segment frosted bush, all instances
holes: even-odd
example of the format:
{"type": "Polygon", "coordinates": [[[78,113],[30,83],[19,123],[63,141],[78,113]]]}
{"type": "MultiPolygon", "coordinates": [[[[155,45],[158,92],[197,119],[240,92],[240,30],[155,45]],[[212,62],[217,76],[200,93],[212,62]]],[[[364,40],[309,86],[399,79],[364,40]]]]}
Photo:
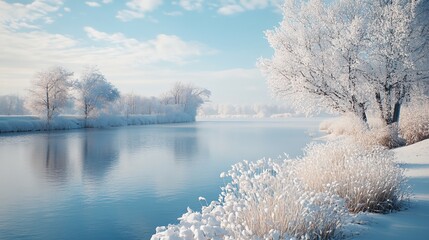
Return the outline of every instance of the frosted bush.
{"type": "Polygon", "coordinates": [[[376,212],[384,212],[399,208],[403,199],[407,197],[405,182],[405,177],[402,170],[397,164],[393,162],[393,153],[380,147],[371,149],[367,147],[351,142],[342,141],[340,142],[329,142],[325,144],[313,144],[308,146],[304,158],[296,163],[294,167],[297,175],[300,179],[312,189],[319,192],[332,192],[344,198],[350,212],[359,212],[363,211],[376,212]]]}
{"type": "Polygon", "coordinates": [[[399,123],[400,131],[401,136],[406,140],[407,144],[412,144],[419,141],[429,138],[429,99],[414,102],[407,106],[402,109],[401,118],[399,123]]]}
{"type": "Polygon", "coordinates": [[[369,148],[377,147],[386,147],[390,149],[398,147],[405,145],[404,140],[398,135],[397,124],[389,126],[383,126],[376,128],[367,129],[352,136],[352,138],[358,145],[365,146],[369,148]]]}
{"type": "Polygon", "coordinates": [[[286,161],[282,163],[275,162],[271,160],[262,160],[255,162],[249,162],[245,161],[234,165],[228,173],[221,174],[222,177],[230,178],[231,182],[223,188],[218,202],[212,202],[208,207],[203,207],[201,213],[189,211],[181,217],[179,225],[170,225],[166,227],[157,228],[157,232],[151,239],[294,239],[328,239],[337,235],[343,219],[347,213],[343,199],[332,193],[311,191],[308,187],[304,187],[300,180],[294,177],[294,173],[289,168],[290,162],[286,161]]]}
{"type": "Polygon", "coordinates": [[[195,212],[188,208],[188,211],[179,218],[180,222],[178,225],[170,225],[167,227],[156,227],[156,234],[153,235],[151,239],[193,239],[197,240],[208,239],[223,239],[227,234],[226,230],[221,227],[221,222],[225,215],[225,211],[223,207],[217,202],[213,201],[210,205],[202,207],[202,212],[195,212]]]}
{"type": "Polygon", "coordinates": [[[351,115],[345,115],[338,118],[331,119],[325,120],[320,123],[319,128],[322,131],[335,136],[348,135],[355,135],[361,133],[365,128],[365,126],[363,122],[355,116],[350,114],[351,115]]]}
{"type": "Polygon", "coordinates": [[[351,137],[357,144],[364,145],[370,148],[376,146],[382,146],[392,148],[404,145],[403,141],[396,133],[397,125],[387,126],[382,122],[380,118],[369,118],[367,125],[360,119],[353,115],[345,115],[338,118],[326,120],[319,125],[319,129],[331,135],[336,136],[344,136],[351,137]]]}
{"type": "Polygon", "coordinates": [[[299,179],[295,178],[289,167],[290,160],[280,164],[269,160],[261,160],[254,163],[245,162],[237,164],[227,175],[233,179],[224,189],[222,193],[224,205],[227,211],[236,213],[227,218],[225,222],[227,229],[231,229],[232,239],[274,239],[278,238],[317,239],[326,239],[335,235],[337,228],[341,226],[341,219],[346,212],[343,200],[333,194],[314,192],[304,186],[299,179]]]}

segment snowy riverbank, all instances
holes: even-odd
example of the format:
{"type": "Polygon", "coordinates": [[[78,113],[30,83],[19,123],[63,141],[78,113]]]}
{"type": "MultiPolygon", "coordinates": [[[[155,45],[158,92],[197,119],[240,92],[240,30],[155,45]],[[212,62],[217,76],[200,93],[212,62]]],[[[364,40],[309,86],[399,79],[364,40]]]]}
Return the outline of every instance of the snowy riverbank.
{"type": "Polygon", "coordinates": [[[411,198],[409,209],[395,213],[383,215],[379,214],[371,214],[368,223],[364,225],[362,231],[356,239],[364,239],[368,240],[377,239],[412,239],[419,240],[429,239],[429,233],[428,229],[429,223],[429,139],[411,145],[393,150],[396,156],[396,160],[405,170],[405,175],[409,178],[409,182],[413,194],[411,198]]]}
{"type": "Polygon", "coordinates": [[[429,223],[429,139],[416,144],[393,150],[375,149],[371,150],[351,142],[333,142],[325,144],[310,145],[306,150],[303,158],[298,161],[288,161],[281,163],[270,160],[262,160],[255,162],[241,162],[233,166],[229,173],[222,173],[220,177],[229,177],[233,180],[223,188],[218,202],[205,203],[204,197],[199,200],[206,204],[199,213],[189,210],[179,218],[179,224],[158,228],[152,239],[283,239],[317,238],[328,239],[334,238],[381,239],[428,239],[427,227],[429,223]],[[409,183],[413,194],[409,205],[404,191],[409,183]],[[398,212],[395,209],[403,204],[402,200],[406,201],[406,208],[398,212]],[[402,169],[410,180],[405,184],[402,169]],[[377,214],[364,212],[392,212],[391,214],[377,214]]]}
{"type": "Polygon", "coordinates": [[[127,116],[100,116],[96,118],[88,119],[85,124],[85,119],[80,116],[60,116],[51,121],[51,122],[48,128],[46,121],[35,116],[0,116],[0,133],[15,132],[45,131],[48,130],[63,130],[85,128],[100,128],[115,127],[131,125],[167,124],[168,123],[181,123],[194,121],[194,117],[182,112],[172,113],[162,115],[134,115],[126,117],[127,116]]]}

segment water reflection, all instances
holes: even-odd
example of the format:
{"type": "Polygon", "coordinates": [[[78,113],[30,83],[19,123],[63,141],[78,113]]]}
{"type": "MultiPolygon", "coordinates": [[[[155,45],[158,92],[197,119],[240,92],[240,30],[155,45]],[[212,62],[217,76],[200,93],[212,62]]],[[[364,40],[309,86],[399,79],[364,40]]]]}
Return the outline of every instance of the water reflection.
{"type": "Polygon", "coordinates": [[[83,164],[82,165],[84,177],[88,177],[95,180],[101,180],[104,176],[114,165],[118,160],[120,152],[120,147],[118,143],[119,142],[118,131],[114,130],[108,130],[104,131],[96,130],[88,130],[82,139],[82,156],[80,160],[83,164]]]}
{"type": "Polygon", "coordinates": [[[198,139],[198,128],[181,129],[181,130],[174,133],[172,138],[174,145],[174,154],[176,162],[192,162],[200,159],[197,158],[200,149],[200,145],[198,139]]]}
{"type": "Polygon", "coordinates": [[[222,182],[219,178],[219,173],[228,170],[232,164],[243,159],[254,160],[264,156],[272,157],[285,152],[294,155],[310,140],[304,133],[308,128],[291,129],[284,125],[245,123],[221,123],[203,123],[82,130],[20,135],[0,136],[0,239],[14,239],[21,235],[23,239],[104,239],[108,238],[121,239],[149,239],[156,226],[171,224],[185,211],[187,206],[197,210],[201,207],[197,197],[203,196],[210,200],[216,200],[222,182]]]}
{"type": "Polygon", "coordinates": [[[67,177],[69,172],[68,167],[70,161],[69,156],[69,147],[67,144],[66,139],[62,138],[61,135],[48,133],[39,135],[38,139],[31,144],[30,145],[32,152],[31,156],[32,160],[31,161],[36,172],[36,173],[40,174],[45,175],[47,179],[51,182],[56,183],[62,183],[67,181],[67,177]]]}
{"type": "Polygon", "coordinates": [[[51,183],[67,183],[68,179],[75,176],[82,176],[94,180],[101,180],[113,167],[119,158],[120,150],[118,131],[88,130],[72,134],[62,133],[54,133],[56,132],[35,135],[38,139],[31,142],[30,146],[31,152],[30,156],[33,170],[37,175],[41,175],[51,183]]]}

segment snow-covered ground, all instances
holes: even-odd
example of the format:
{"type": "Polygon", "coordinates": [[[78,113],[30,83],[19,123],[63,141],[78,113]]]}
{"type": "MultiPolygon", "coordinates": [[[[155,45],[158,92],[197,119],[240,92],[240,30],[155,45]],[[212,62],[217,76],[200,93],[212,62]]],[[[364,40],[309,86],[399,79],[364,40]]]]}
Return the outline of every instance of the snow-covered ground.
{"type": "Polygon", "coordinates": [[[99,128],[114,127],[132,125],[164,124],[167,123],[177,123],[190,122],[194,121],[194,117],[186,113],[180,112],[164,114],[165,115],[134,115],[126,117],[127,116],[100,116],[96,118],[88,119],[85,124],[84,118],[80,116],[60,116],[51,121],[50,126],[47,126],[46,121],[34,116],[0,116],[0,133],[14,132],[44,131],[48,128],[51,130],[61,130],[85,128],[99,128]]]}
{"type": "Polygon", "coordinates": [[[411,186],[413,194],[408,209],[396,213],[383,215],[379,214],[371,214],[367,224],[363,225],[360,234],[355,239],[369,240],[376,239],[418,239],[425,240],[429,239],[429,139],[411,145],[393,150],[395,152],[397,160],[405,170],[405,175],[409,177],[409,183],[411,186]]]}

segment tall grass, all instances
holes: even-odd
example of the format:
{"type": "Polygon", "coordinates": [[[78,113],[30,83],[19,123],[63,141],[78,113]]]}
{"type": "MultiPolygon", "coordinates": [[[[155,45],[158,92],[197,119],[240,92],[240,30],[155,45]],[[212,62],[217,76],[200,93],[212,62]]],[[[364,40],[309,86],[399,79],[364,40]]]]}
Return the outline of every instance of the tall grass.
{"type": "Polygon", "coordinates": [[[222,201],[229,211],[237,212],[234,217],[226,219],[225,224],[234,239],[250,239],[255,236],[264,239],[289,238],[328,239],[336,235],[336,231],[341,225],[342,219],[345,215],[346,211],[343,200],[336,195],[324,192],[315,192],[303,185],[300,179],[296,178],[290,167],[290,160],[280,163],[269,160],[260,160],[256,162],[243,162],[236,165],[226,174],[233,180],[224,188],[222,201]]]}
{"type": "Polygon", "coordinates": [[[332,136],[339,137],[339,136],[353,139],[357,144],[371,148],[377,146],[382,146],[386,147],[391,148],[397,147],[403,145],[403,141],[399,138],[394,130],[397,130],[397,125],[387,126],[378,118],[372,117],[368,119],[368,123],[365,123],[354,115],[345,115],[338,118],[326,120],[321,123],[319,127],[320,130],[323,131],[332,136]]]}
{"type": "Polygon", "coordinates": [[[429,138],[429,99],[421,99],[418,101],[413,102],[406,106],[402,109],[401,118],[399,123],[400,131],[401,136],[406,140],[407,144],[412,144],[425,139],[429,138]]]}
{"type": "Polygon", "coordinates": [[[333,136],[345,136],[353,138],[358,144],[365,145],[370,147],[377,146],[384,146],[390,148],[401,146],[405,144],[412,144],[423,140],[429,138],[429,98],[425,97],[415,99],[402,107],[399,122],[399,124],[392,124],[391,126],[387,126],[378,118],[372,117],[368,119],[368,124],[366,125],[356,117],[352,115],[347,115],[334,119],[325,120],[320,124],[319,129],[333,136]],[[399,137],[397,134],[399,130],[399,137]]]}
{"type": "Polygon", "coordinates": [[[350,212],[386,212],[399,209],[402,202],[407,196],[405,177],[402,170],[393,160],[394,158],[393,153],[380,147],[370,148],[351,142],[341,141],[343,142],[329,142],[325,144],[312,144],[307,147],[305,157],[300,161],[296,162],[295,168],[298,177],[308,186],[316,191],[323,192],[327,191],[335,193],[345,199],[347,207],[350,212]]]}

